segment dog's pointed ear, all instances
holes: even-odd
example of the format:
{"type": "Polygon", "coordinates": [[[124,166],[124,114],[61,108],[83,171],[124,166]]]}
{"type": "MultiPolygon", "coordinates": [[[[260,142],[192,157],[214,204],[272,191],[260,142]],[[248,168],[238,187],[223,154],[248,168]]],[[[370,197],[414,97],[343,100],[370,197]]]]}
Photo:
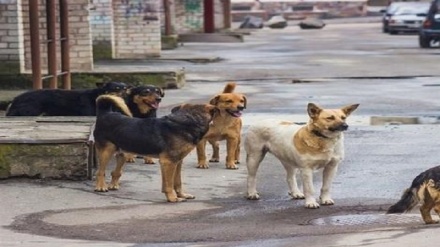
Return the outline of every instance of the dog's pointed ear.
{"type": "Polygon", "coordinates": [[[313,118],[317,117],[322,110],[322,108],[313,103],[309,103],[307,107],[307,110],[309,117],[313,118]]]}
{"type": "Polygon", "coordinates": [[[105,83],[101,82],[98,82],[95,84],[97,88],[102,88],[103,87],[105,83]]]}
{"type": "Polygon", "coordinates": [[[355,104],[347,106],[346,106],[340,109],[344,112],[344,114],[347,116],[349,116],[352,112],[358,108],[359,104],[355,104]]]}
{"type": "Polygon", "coordinates": [[[247,100],[246,96],[243,95],[244,103],[244,107],[246,110],[247,104],[247,100]]]}
{"type": "Polygon", "coordinates": [[[216,96],[209,101],[210,104],[213,105],[217,105],[218,101],[220,97],[218,94],[217,96],[216,96]]]}

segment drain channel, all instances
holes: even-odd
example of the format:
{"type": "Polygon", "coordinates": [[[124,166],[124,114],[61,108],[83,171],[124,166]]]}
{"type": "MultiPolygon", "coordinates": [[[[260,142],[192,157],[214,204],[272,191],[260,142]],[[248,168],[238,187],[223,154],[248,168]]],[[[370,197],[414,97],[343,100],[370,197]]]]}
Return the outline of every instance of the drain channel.
{"type": "Polygon", "coordinates": [[[369,225],[390,225],[413,224],[423,224],[423,222],[420,215],[410,214],[394,215],[396,214],[359,214],[357,215],[349,215],[333,216],[322,218],[314,219],[307,222],[311,225],[317,225],[324,226],[322,225],[341,226],[346,226],[369,225]]]}

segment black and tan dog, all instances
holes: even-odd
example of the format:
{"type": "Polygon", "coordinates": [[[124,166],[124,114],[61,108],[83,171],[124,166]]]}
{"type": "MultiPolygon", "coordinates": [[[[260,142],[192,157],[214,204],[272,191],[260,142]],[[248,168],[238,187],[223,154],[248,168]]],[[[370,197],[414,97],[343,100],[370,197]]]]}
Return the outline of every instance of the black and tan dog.
{"type": "Polygon", "coordinates": [[[422,204],[420,208],[421,215],[423,220],[426,224],[434,224],[440,222],[437,220],[433,220],[431,216],[431,210],[434,209],[435,213],[440,216],[440,166],[436,166],[425,171],[418,175],[412,182],[411,186],[405,190],[400,200],[389,208],[387,211],[387,214],[391,214],[402,213],[407,212],[411,210],[420,203],[422,204]]]}
{"type": "Polygon", "coordinates": [[[125,83],[119,82],[108,82],[106,83],[96,83],[97,88],[93,89],[77,90],[51,89],[44,89],[29,91],[19,95],[13,99],[6,112],[6,116],[79,116],[96,116],[96,100],[98,96],[105,94],[113,94],[121,96],[125,96],[128,87],[125,83]]]}
{"type": "Polygon", "coordinates": [[[201,142],[197,146],[198,168],[209,169],[205,151],[207,141],[213,146],[213,153],[210,162],[219,162],[219,141],[226,140],[227,151],[226,162],[226,169],[238,169],[238,165],[240,158],[240,148],[241,136],[242,122],[241,118],[242,112],[246,107],[247,102],[247,98],[242,94],[234,92],[236,85],[235,83],[227,83],[222,93],[217,95],[212,99],[210,100],[210,104],[217,106],[221,112],[215,116],[208,132],[201,142]]]}
{"type": "Polygon", "coordinates": [[[127,152],[158,157],[162,175],[162,190],[169,202],[178,202],[195,198],[192,194],[184,193],[182,188],[181,171],[183,159],[192,151],[207,132],[213,117],[219,110],[211,104],[182,105],[179,110],[160,118],[130,118],[131,113],[122,98],[110,95],[103,95],[97,99],[97,118],[94,133],[95,142],[99,164],[96,174],[96,184],[95,191],[102,192],[119,189],[119,182],[126,159],[123,152],[127,152]],[[116,168],[111,172],[112,180],[108,187],[105,181],[105,171],[108,163],[116,152],[116,168]],[[125,115],[111,110],[116,108],[120,109],[125,115]]]}
{"type": "MultiPolygon", "coordinates": [[[[157,111],[160,103],[165,94],[163,89],[159,87],[152,85],[142,85],[140,86],[134,87],[129,90],[127,95],[126,102],[130,111],[131,111],[133,117],[142,118],[157,118],[157,111]]],[[[126,154],[127,162],[131,163],[135,162],[135,154],[126,154]]],[[[144,155],[144,164],[155,164],[154,160],[150,157],[144,155]]]]}

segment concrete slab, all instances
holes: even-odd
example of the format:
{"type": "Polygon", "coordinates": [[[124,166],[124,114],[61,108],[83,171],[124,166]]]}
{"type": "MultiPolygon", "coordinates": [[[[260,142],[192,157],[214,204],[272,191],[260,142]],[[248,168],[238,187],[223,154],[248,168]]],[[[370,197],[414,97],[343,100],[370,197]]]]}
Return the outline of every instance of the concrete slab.
{"type": "Polygon", "coordinates": [[[185,43],[193,42],[198,43],[202,42],[205,43],[235,43],[239,42],[240,43],[244,41],[243,36],[242,34],[238,33],[190,33],[188,34],[179,34],[178,42],[185,43]]]}

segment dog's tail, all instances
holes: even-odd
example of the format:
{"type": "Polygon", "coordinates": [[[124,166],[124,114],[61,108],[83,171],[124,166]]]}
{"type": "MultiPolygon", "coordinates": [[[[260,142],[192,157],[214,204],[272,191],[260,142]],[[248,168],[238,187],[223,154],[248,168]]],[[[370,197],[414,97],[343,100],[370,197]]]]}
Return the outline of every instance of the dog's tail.
{"type": "Polygon", "coordinates": [[[5,112],[5,116],[13,116],[13,112],[11,111],[11,107],[12,103],[10,103],[10,105],[9,103],[5,112]]]}
{"type": "Polygon", "coordinates": [[[413,187],[405,190],[400,200],[389,208],[386,213],[389,214],[394,214],[407,212],[414,208],[419,202],[419,199],[417,194],[419,189],[415,187],[413,187]]]}
{"type": "Polygon", "coordinates": [[[96,103],[97,116],[99,116],[105,113],[116,111],[120,112],[125,115],[132,117],[132,114],[125,102],[123,98],[119,97],[120,96],[105,94],[107,95],[102,95],[97,98],[96,103]]]}
{"type": "Polygon", "coordinates": [[[226,84],[222,93],[233,93],[235,89],[236,85],[236,83],[232,82],[230,82],[226,84]]]}

